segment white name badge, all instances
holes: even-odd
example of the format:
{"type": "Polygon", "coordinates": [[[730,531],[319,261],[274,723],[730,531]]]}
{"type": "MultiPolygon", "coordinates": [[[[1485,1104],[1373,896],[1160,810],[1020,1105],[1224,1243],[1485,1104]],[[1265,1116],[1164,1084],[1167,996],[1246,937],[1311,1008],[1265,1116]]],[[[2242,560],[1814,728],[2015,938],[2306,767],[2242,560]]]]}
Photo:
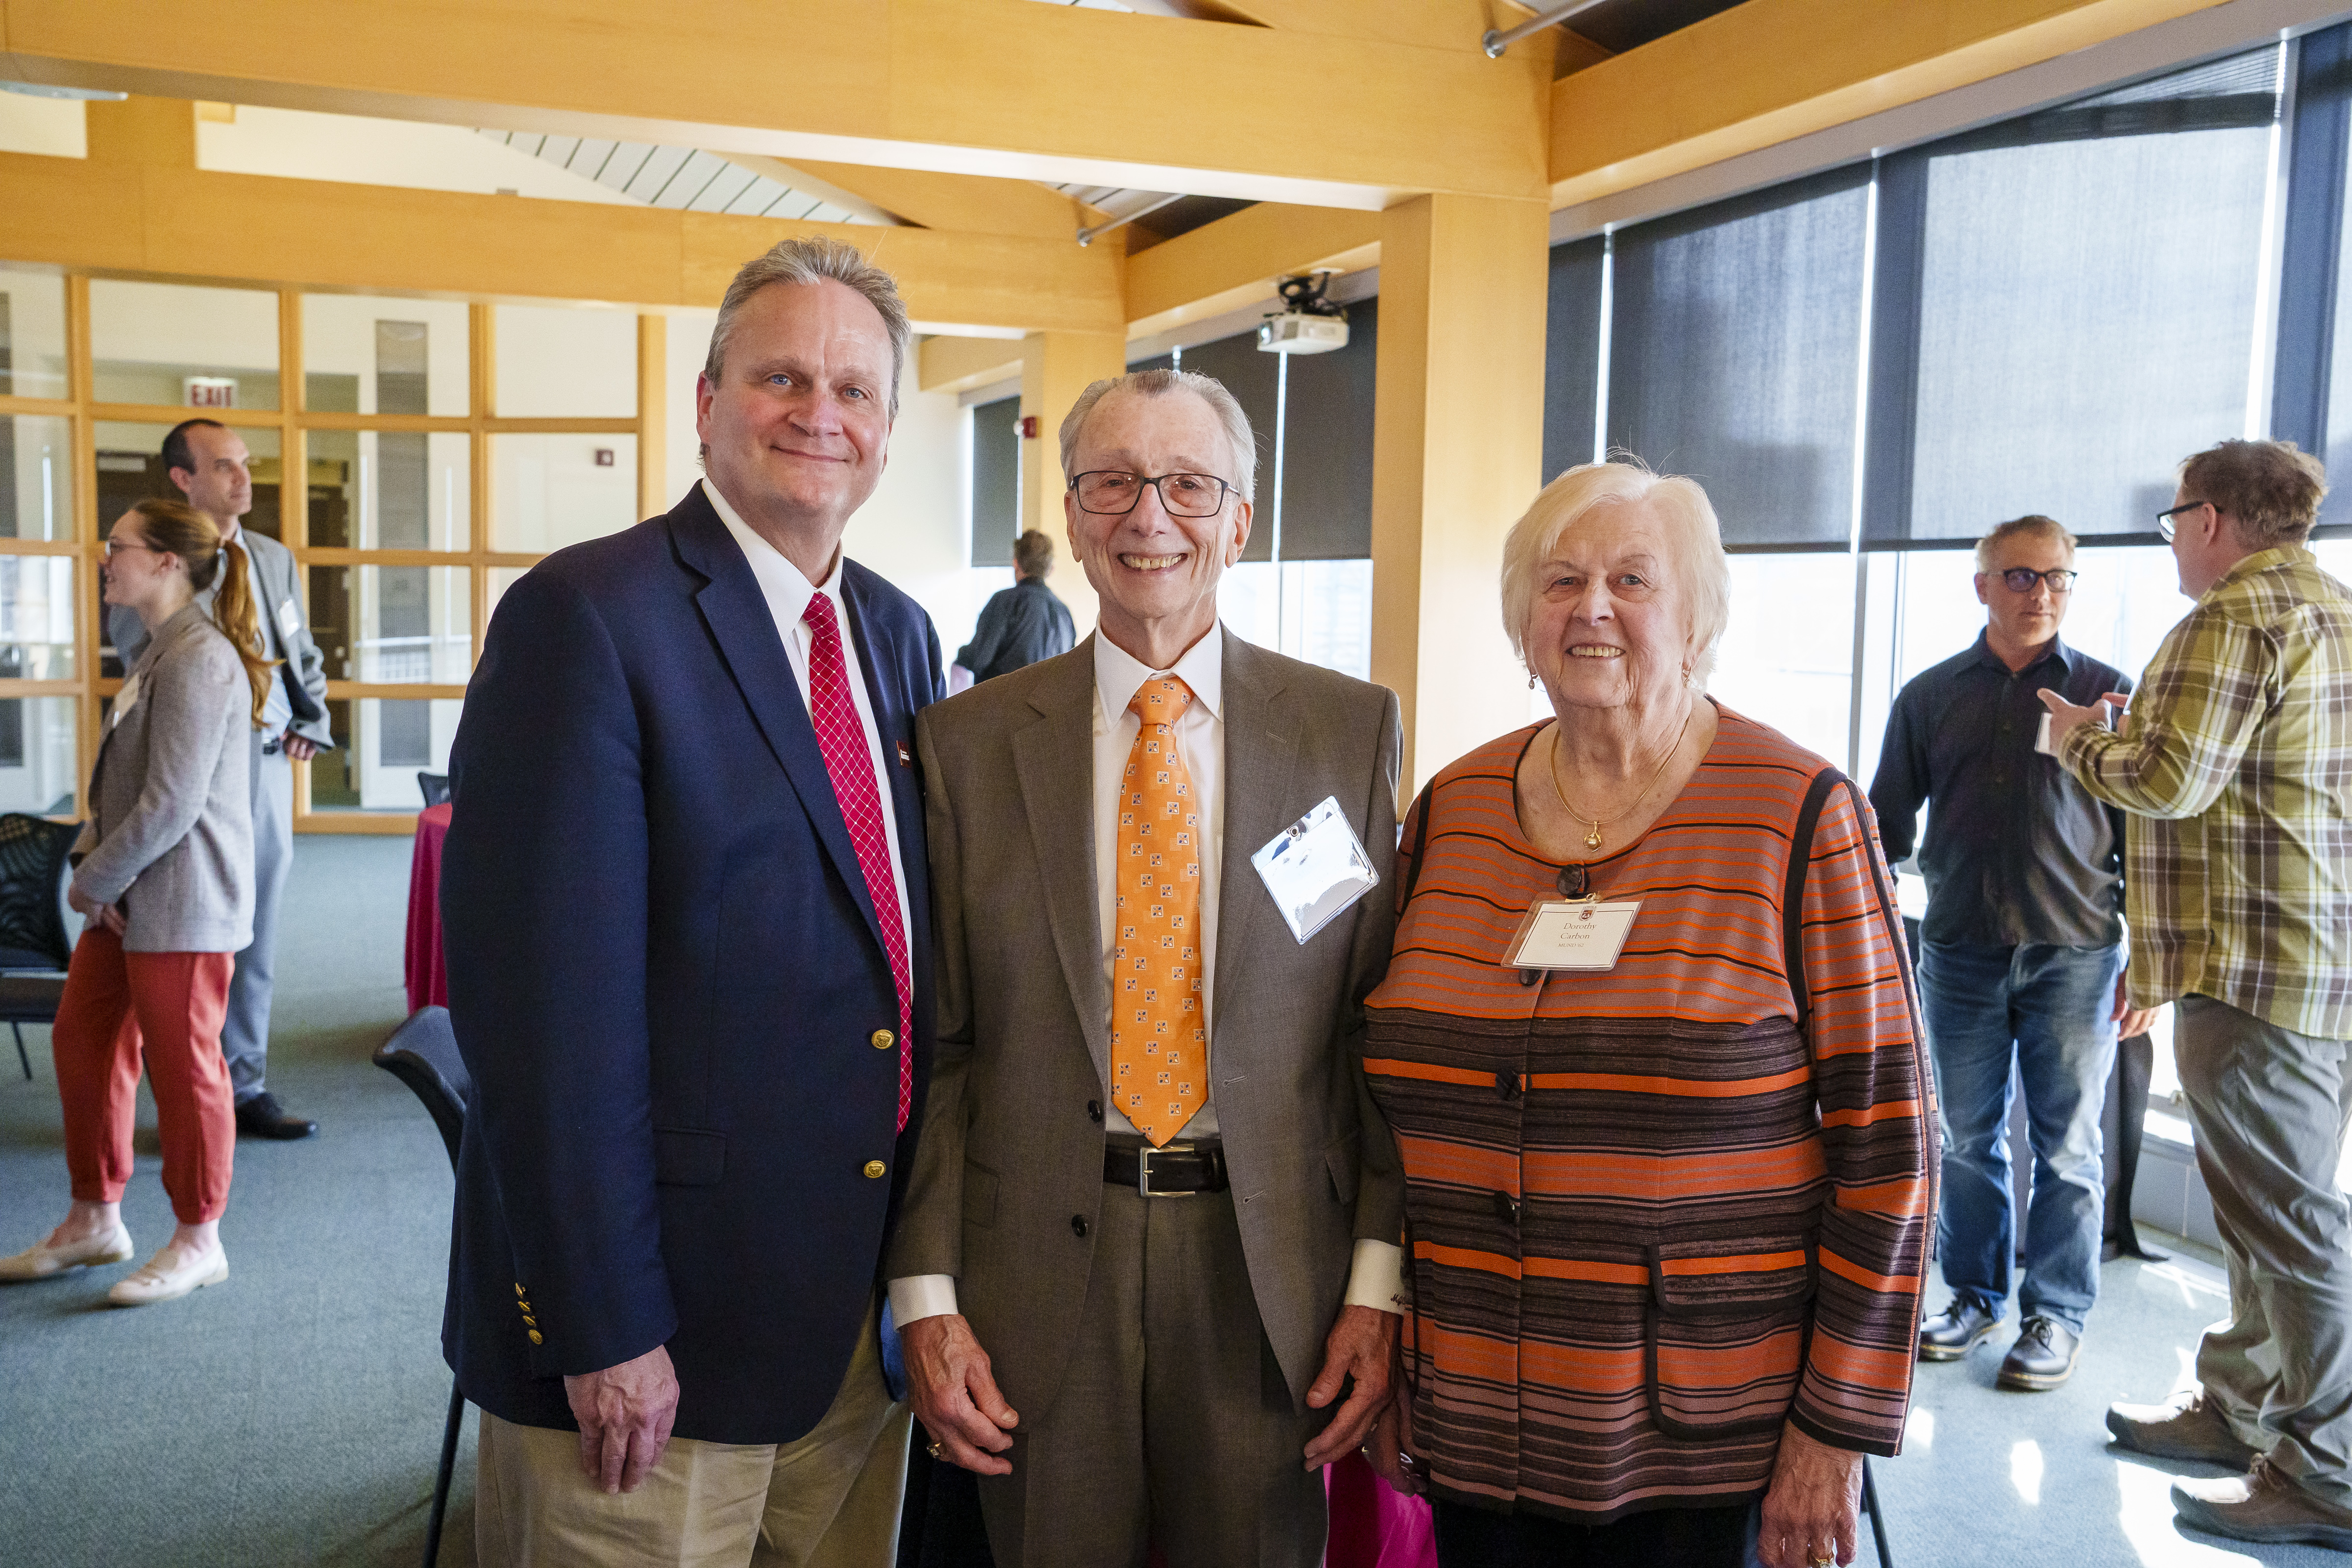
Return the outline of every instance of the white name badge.
{"type": "Polygon", "coordinates": [[[1335,797],[1327,798],[1252,855],[1251,861],[1300,945],[1380,883],[1378,876],[1335,797]]]}
{"type": "Polygon", "coordinates": [[[278,612],[278,619],[282,636],[290,638],[300,626],[300,614],[294,598],[289,596],[281,603],[278,612]]]}
{"type": "Polygon", "coordinates": [[[1612,969],[1640,908],[1641,901],[1547,900],[1533,905],[1507,948],[1505,964],[1514,968],[1601,972],[1612,969]]]}

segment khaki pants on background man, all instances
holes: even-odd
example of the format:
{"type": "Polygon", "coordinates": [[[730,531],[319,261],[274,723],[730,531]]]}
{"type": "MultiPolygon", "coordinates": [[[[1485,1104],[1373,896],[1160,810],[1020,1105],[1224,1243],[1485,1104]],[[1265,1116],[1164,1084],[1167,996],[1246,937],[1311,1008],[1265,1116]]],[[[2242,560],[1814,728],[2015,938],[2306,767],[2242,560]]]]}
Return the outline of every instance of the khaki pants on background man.
{"type": "Polygon", "coordinates": [[[887,1568],[895,1563],[912,1412],[890,1400],[883,1382],[874,1315],[870,1313],[836,1398],[819,1425],[801,1439],[783,1445],[734,1445],[675,1438],[636,1491],[612,1496],[596,1489],[581,1468],[577,1432],[514,1425],[483,1412],[478,1470],[476,1550],[482,1568],[544,1568],[589,1563],[630,1568],[887,1568]]]}
{"type": "Polygon", "coordinates": [[[2207,1397],[2242,1441],[2269,1455],[2273,1466],[2317,1500],[2337,1510],[2352,1510],[2352,1207],[2336,1184],[2352,1100],[2347,1043],[2297,1035],[2207,996],[2191,994],[2177,1004],[2174,1049],[2198,1156],[2225,1249],[2232,1317],[2207,1330],[2195,1363],[2207,1397]]]}

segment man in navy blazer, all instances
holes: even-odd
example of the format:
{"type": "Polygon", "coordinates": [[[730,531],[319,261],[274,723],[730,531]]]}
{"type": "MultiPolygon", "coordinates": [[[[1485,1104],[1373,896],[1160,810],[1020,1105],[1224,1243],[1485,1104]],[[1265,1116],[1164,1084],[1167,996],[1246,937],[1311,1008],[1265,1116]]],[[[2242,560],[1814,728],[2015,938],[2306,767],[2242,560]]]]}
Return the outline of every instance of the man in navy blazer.
{"type": "Polygon", "coordinates": [[[887,1560],[903,1482],[908,1418],[886,1389],[877,1319],[877,1261],[898,1203],[931,1043],[930,943],[922,798],[910,758],[915,711],[944,695],[937,634],[918,605],[839,552],[841,531],[882,473],[909,329],[892,281],[846,245],[784,242],[739,273],[720,309],[697,402],[707,477],[665,517],[554,553],[508,590],[492,622],[452,755],[455,807],[441,894],[453,1024],[473,1083],[460,1164],[444,1347],[467,1396],[483,1408],[477,1537],[483,1563],[872,1564],[887,1560]]]}

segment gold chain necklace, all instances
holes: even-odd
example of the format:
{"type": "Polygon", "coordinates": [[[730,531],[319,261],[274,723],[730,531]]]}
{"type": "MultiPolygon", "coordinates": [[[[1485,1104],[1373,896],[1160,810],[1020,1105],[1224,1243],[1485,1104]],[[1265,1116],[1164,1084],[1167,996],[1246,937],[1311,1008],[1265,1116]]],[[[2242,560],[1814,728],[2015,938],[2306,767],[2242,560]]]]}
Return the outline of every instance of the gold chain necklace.
{"type": "Polygon", "coordinates": [[[1667,750],[1651,778],[1631,805],[1613,816],[1604,819],[1596,818],[1574,806],[1568,799],[1561,785],[1559,755],[1563,727],[1557,720],[1549,769],[1557,797],[1573,820],[1587,820],[1591,828],[1583,842],[1589,849],[1599,849],[1602,843],[1601,828],[1622,820],[1641,805],[1662,777],[1667,764],[1678,752],[1696,707],[1694,702],[1686,711],[1685,721],[1675,742],[1667,750]]]}

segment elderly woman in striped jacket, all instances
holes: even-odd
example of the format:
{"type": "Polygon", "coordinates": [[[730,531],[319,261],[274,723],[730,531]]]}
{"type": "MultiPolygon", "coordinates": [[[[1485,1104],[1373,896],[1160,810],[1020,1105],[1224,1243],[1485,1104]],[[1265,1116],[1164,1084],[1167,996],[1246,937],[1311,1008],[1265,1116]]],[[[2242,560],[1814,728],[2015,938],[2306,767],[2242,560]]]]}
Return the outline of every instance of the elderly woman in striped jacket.
{"type": "Polygon", "coordinates": [[[1892,889],[1866,804],[1836,770],[1781,735],[1702,695],[1727,611],[1728,573],[1712,507],[1697,484],[1613,462],[1574,468],[1548,487],[1509,534],[1502,585],[1506,625],[1557,717],[1483,745],[1438,773],[1407,815],[1394,889],[1401,917],[1391,968],[1370,1001],[1366,1070],[1408,1172],[1408,1315],[1396,1405],[1366,1450],[1392,1482],[1432,1495],[1441,1564],[1741,1563],[1750,1539],[1769,1568],[1851,1561],[1863,1455],[1898,1452],[1935,1208],[1935,1115],[1892,889]]]}

